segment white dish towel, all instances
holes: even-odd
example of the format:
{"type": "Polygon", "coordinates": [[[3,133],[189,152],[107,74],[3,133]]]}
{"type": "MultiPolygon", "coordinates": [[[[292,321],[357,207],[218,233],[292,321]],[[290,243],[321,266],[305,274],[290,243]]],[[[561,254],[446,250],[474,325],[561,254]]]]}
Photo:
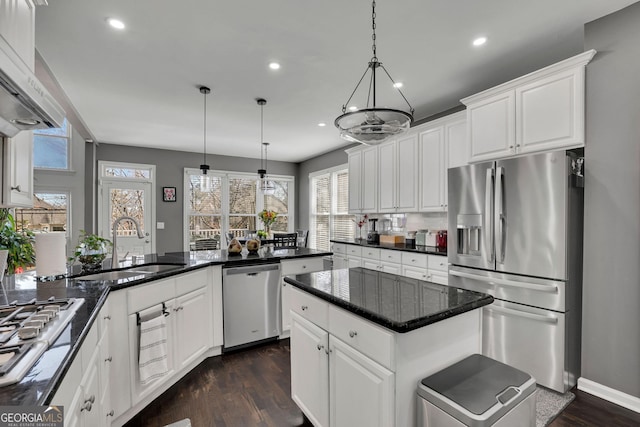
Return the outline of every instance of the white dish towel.
{"type": "Polygon", "coordinates": [[[165,317],[163,314],[146,321],[142,321],[140,325],[139,354],[139,367],[140,381],[142,385],[146,385],[168,374],[168,369],[167,356],[168,352],[167,347],[167,334],[165,317]]]}

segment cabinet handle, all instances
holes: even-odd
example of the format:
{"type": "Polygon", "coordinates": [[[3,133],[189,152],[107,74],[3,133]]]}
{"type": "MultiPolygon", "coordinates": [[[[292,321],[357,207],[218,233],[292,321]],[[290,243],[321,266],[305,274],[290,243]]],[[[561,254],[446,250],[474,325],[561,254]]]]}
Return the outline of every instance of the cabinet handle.
{"type": "Polygon", "coordinates": [[[95,403],[95,395],[92,395],[87,399],[85,401],[86,404],[88,402],[92,404],[95,403]]]}
{"type": "Polygon", "coordinates": [[[108,357],[103,361],[108,362],[112,362],[112,356],[110,356],[108,357]]]}
{"type": "Polygon", "coordinates": [[[308,309],[308,306],[303,305],[302,307],[301,305],[301,309],[304,311],[308,309]]]}
{"type": "Polygon", "coordinates": [[[304,265],[303,264],[302,269],[306,269],[307,267],[308,266],[304,265]]]}
{"type": "Polygon", "coordinates": [[[114,416],[114,410],[111,410],[110,412],[106,414],[106,417],[110,417],[114,416]]]}
{"type": "Polygon", "coordinates": [[[355,338],[353,337],[357,336],[357,331],[352,331],[354,330],[350,331],[349,330],[349,335],[351,338],[355,338]]]}
{"type": "Polygon", "coordinates": [[[107,315],[102,318],[105,320],[109,320],[111,319],[110,315],[107,315]]]}
{"type": "Polygon", "coordinates": [[[16,185],[18,186],[13,187],[15,186],[10,187],[12,191],[13,190],[14,190],[18,192],[22,192],[21,187],[20,185],[16,185]]]}
{"type": "Polygon", "coordinates": [[[324,347],[324,345],[318,344],[317,343],[317,347],[318,351],[321,351],[324,347]]]}
{"type": "Polygon", "coordinates": [[[86,410],[86,411],[90,412],[92,408],[92,403],[87,401],[86,400],[84,404],[81,408],[81,412],[86,410]]]}
{"type": "Polygon", "coordinates": [[[510,144],[509,149],[513,149],[514,147],[515,146],[511,145],[510,144]]]}

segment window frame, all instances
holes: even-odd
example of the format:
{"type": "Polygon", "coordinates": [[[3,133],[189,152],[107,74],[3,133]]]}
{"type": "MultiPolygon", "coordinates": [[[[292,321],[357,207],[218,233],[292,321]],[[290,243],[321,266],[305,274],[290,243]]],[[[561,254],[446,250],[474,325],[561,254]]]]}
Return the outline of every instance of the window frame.
{"type": "Polygon", "coordinates": [[[65,136],[59,135],[53,135],[42,132],[48,129],[33,129],[32,141],[34,157],[33,162],[33,170],[52,172],[71,172],[74,170],[72,166],[73,165],[72,144],[72,124],[65,118],[63,123],[66,123],[67,131],[65,136]],[[54,138],[66,141],[67,167],[65,168],[42,167],[35,164],[35,154],[36,150],[35,143],[35,137],[39,135],[54,138]]]}

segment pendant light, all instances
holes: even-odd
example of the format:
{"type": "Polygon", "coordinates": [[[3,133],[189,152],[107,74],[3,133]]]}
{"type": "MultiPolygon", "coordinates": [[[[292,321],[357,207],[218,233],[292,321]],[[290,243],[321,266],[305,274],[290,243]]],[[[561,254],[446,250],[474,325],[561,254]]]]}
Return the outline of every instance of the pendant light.
{"type": "Polygon", "coordinates": [[[263,109],[267,102],[264,98],[257,98],[256,100],[261,109],[261,134],[260,138],[261,144],[261,157],[260,169],[258,170],[259,182],[259,187],[261,192],[265,195],[272,195],[275,191],[275,187],[272,181],[268,180],[267,173],[267,151],[269,144],[268,142],[264,142],[263,137],[263,109]]]}
{"type": "Polygon", "coordinates": [[[200,165],[200,169],[205,176],[210,168],[210,167],[207,163],[207,154],[206,147],[207,149],[206,138],[206,124],[207,120],[206,107],[206,97],[210,92],[210,88],[204,86],[200,86],[199,89],[200,93],[204,95],[204,135],[203,139],[204,141],[204,145],[203,164],[200,165]]]}
{"type": "Polygon", "coordinates": [[[373,0],[372,5],[372,47],[373,55],[365,71],[348,100],[342,107],[343,114],[336,118],[335,125],[341,132],[341,138],[351,142],[357,142],[368,145],[378,144],[393,136],[406,131],[412,123],[414,110],[400,89],[381,62],[379,62],[376,53],[376,15],[375,8],[377,3],[373,0]],[[409,107],[409,112],[396,109],[376,107],[376,72],[377,68],[381,68],[409,107]],[[366,108],[354,111],[347,112],[347,107],[364,78],[369,71],[371,72],[366,108]],[[372,103],[370,108],[370,100],[372,103]]]}

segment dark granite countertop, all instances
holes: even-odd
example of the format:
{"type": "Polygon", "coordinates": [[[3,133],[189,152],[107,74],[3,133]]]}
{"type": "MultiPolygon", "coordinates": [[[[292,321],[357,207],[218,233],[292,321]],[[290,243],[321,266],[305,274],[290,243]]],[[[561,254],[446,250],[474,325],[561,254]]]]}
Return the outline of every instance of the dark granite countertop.
{"type": "MultiPolygon", "coordinates": [[[[331,252],[319,251],[305,248],[289,249],[277,249],[263,246],[256,255],[243,254],[231,256],[224,250],[167,253],[163,255],[146,255],[139,265],[156,263],[181,264],[178,268],[170,271],[116,280],[98,281],[82,281],[79,277],[62,279],[48,282],[37,282],[33,273],[9,276],[3,280],[4,290],[0,290],[0,306],[15,300],[26,301],[35,298],[43,300],[53,296],[57,298],[84,298],[84,303],[79,309],[72,320],[53,344],[48,348],[22,380],[16,384],[0,387],[0,405],[40,405],[49,403],[64,376],[110,291],[131,287],[179,274],[213,265],[232,266],[269,263],[276,263],[280,260],[331,255],[331,252]]],[[[69,275],[79,274],[78,267],[74,266],[69,275]]],[[[129,264],[121,264],[125,269],[129,264]]]]}
{"type": "Polygon", "coordinates": [[[340,243],[365,247],[386,249],[420,253],[432,255],[447,256],[447,249],[445,248],[430,246],[420,246],[405,244],[406,243],[391,245],[393,244],[370,244],[365,241],[367,240],[351,239],[331,239],[330,241],[334,243],[340,243]]]}
{"type": "Polygon", "coordinates": [[[362,268],[351,268],[288,276],[284,278],[285,282],[330,302],[359,316],[391,330],[402,333],[411,331],[425,326],[492,303],[494,299],[490,295],[362,268]]]}

